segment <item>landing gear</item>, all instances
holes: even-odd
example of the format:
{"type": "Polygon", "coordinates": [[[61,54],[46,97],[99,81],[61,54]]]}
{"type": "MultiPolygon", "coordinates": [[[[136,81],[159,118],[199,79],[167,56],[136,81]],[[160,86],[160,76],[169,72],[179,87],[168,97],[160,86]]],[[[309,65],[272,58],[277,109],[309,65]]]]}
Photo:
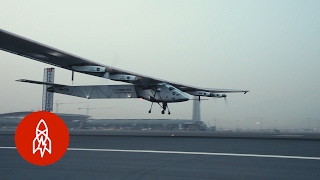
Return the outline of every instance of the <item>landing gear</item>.
{"type": "MultiPolygon", "coordinates": [[[[161,90],[161,88],[157,88],[159,89],[154,89],[152,93],[153,96],[152,96],[148,94],[150,97],[150,101],[152,101],[152,103],[149,111],[147,112],[151,113],[152,109],[153,103],[156,102],[158,103],[160,107],[162,107],[163,110],[161,112],[163,115],[168,107],[168,112],[169,116],[171,114],[168,106],[166,102],[162,102],[162,106],[158,101],[155,97],[156,97],[157,92],[160,92],[161,90]]],[[[161,100],[161,97],[160,98],[161,100]]]]}
{"type": "MultiPolygon", "coordinates": [[[[168,113],[170,116],[171,113],[169,109],[168,104],[164,102],[162,102],[162,106],[159,102],[156,103],[160,104],[158,105],[164,109],[160,112],[163,114],[165,114],[166,109],[168,109],[168,113]]],[[[151,113],[153,104],[153,101],[150,108],[151,109],[147,112],[151,113]]]]}
{"type": "Polygon", "coordinates": [[[152,108],[153,104],[153,101],[150,108],[151,109],[147,112],[151,113],[152,108]]]}
{"type": "Polygon", "coordinates": [[[168,110],[168,114],[170,115],[171,114],[168,106],[167,103],[163,102],[162,105],[162,106],[159,104],[163,109],[161,112],[163,115],[165,112],[167,108],[168,110]]]}
{"type": "Polygon", "coordinates": [[[152,102],[150,109],[148,112],[151,113],[152,107],[155,100],[155,98],[157,91],[154,90],[153,97],[150,95],[149,94],[150,98],[150,99],[152,102]]]}

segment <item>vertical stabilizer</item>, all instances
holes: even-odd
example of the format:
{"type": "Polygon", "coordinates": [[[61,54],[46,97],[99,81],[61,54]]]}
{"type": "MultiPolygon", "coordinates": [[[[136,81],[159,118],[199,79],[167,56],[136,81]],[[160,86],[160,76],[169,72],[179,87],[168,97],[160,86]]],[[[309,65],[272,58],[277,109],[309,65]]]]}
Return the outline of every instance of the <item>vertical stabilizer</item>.
{"type": "MultiPolygon", "coordinates": [[[[53,92],[48,92],[47,90],[50,85],[43,85],[43,89],[42,104],[42,110],[45,111],[53,111],[53,92]]],[[[45,68],[44,71],[43,82],[49,82],[54,83],[54,68],[45,68]]]]}

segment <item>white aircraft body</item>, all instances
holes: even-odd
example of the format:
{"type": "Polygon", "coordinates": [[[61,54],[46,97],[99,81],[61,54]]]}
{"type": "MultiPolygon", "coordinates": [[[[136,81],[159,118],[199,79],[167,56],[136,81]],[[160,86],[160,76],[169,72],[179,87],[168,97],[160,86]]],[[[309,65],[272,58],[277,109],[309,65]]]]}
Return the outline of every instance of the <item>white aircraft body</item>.
{"type": "Polygon", "coordinates": [[[169,115],[168,103],[181,102],[190,100],[188,94],[199,97],[199,101],[201,96],[217,98],[225,98],[227,93],[243,92],[245,94],[250,91],[246,90],[223,89],[207,88],[201,88],[168,81],[150,77],[105,65],[79,57],[43,44],[34,41],[20,36],[4,30],[0,30],[0,49],[14,54],[52,65],[72,71],[72,81],[74,72],[78,72],[112,80],[125,82],[129,85],[107,85],[85,86],[72,86],[57,84],[50,82],[45,82],[22,79],[16,81],[26,82],[45,85],[47,87],[47,91],[90,99],[119,98],[140,98],[152,102],[149,112],[150,113],[154,102],[158,103],[162,108],[162,114],[164,114],[167,108],[169,115]]]}

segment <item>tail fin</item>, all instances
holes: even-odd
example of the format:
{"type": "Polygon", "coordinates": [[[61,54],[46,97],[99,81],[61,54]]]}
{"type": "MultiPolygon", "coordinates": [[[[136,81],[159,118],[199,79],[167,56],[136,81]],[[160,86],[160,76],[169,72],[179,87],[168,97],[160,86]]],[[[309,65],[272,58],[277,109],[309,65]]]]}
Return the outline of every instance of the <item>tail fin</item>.
{"type": "MultiPolygon", "coordinates": [[[[42,110],[45,111],[53,111],[53,92],[49,92],[47,89],[53,85],[45,84],[43,86],[42,107],[42,110]]],[[[43,82],[54,83],[54,73],[55,69],[53,68],[45,68],[44,71],[43,82]]]]}

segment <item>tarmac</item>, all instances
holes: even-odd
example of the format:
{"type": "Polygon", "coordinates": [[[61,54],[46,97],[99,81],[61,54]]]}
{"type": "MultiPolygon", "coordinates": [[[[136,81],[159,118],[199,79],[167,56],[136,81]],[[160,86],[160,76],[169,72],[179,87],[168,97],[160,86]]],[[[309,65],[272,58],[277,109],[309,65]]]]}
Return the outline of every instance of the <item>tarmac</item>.
{"type": "Polygon", "coordinates": [[[70,142],[68,151],[59,161],[52,165],[41,167],[30,164],[20,157],[15,148],[13,130],[2,131],[0,133],[0,179],[124,179],[171,179],[175,180],[214,179],[318,179],[320,175],[320,143],[318,134],[256,134],[193,132],[147,132],[143,131],[131,132],[103,131],[70,131],[70,142]]]}

